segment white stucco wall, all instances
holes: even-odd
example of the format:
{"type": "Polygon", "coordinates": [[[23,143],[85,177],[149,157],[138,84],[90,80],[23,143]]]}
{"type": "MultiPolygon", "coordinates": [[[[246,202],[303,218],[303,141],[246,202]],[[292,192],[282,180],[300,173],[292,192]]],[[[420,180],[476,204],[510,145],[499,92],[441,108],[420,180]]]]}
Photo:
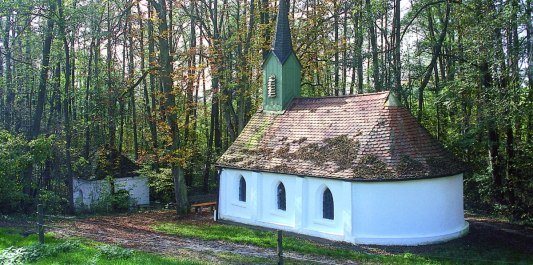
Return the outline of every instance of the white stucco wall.
{"type": "Polygon", "coordinates": [[[110,193],[111,187],[107,180],[99,180],[89,181],[75,178],[73,181],[73,194],[76,210],[85,209],[89,209],[96,203],[104,196],[110,193]]]}
{"type": "MultiPolygon", "coordinates": [[[[73,179],[74,186],[73,192],[75,205],[77,210],[85,209],[89,209],[101,199],[110,194],[111,186],[107,179],[90,181],[81,179],[73,179]]],[[[143,176],[137,176],[139,177],[123,178],[119,178],[115,179],[115,191],[122,190],[127,190],[131,199],[132,199],[135,205],[147,205],[150,203],[149,198],[149,185],[148,178],[143,176]]]]}
{"type": "Polygon", "coordinates": [[[220,177],[219,219],[289,231],[334,240],[356,243],[390,245],[417,245],[443,241],[460,236],[467,231],[468,225],[464,220],[462,175],[441,178],[407,181],[379,182],[353,182],[323,178],[305,177],[271,173],[263,173],[231,169],[222,169],[220,177]],[[327,186],[332,193],[334,202],[334,220],[322,219],[322,195],[327,186]],[[277,186],[281,181],[284,185],[286,192],[286,211],[277,210],[277,186]],[[247,187],[246,202],[239,201],[239,182],[241,175],[245,178],[247,187]]]}
{"type": "Polygon", "coordinates": [[[433,243],[450,239],[460,236],[468,230],[468,223],[464,222],[463,199],[463,181],[462,174],[453,176],[438,178],[406,181],[384,182],[354,182],[352,188],[353,214],[353,243],[392,245],[415,245],[433,243]]]}
{"type": "Polygon", "coordinates": [[[149,198],[149,187],[148,178],[143,176],[120,178],[115,179],[115,191],[124,190],[128,191],[130,197],[136,205],[147,205],[150,203],[149,198]]]}
{"type": "Polygon", "coordinates": [[[219,218],[226,220],[265,227],[284,230],[335,240],[346,241],[345,234],[350,232],[351,220],[351,202],[343,198],[350,198],[351,188],[350,183],[328,179],[301,177],[271,173],[261,173],[241,170],[225,169],[221,171],[220,179],[219,218]],[[334,220],[322,219],[322,194],[327,186],[331,190],[334,200],[334,220]],[[280,182],[284,183],[286,194],[286,211],[277,210],[277,187],[280,182]],[[241,175],[245,178],[247,187],[246,202],[239,201],[239,182],[241,175]],[[304,200],[304,198],[311,198],[311,200],[304,200]],[[313,204],[318,202],[319,206],[313,204]]]}

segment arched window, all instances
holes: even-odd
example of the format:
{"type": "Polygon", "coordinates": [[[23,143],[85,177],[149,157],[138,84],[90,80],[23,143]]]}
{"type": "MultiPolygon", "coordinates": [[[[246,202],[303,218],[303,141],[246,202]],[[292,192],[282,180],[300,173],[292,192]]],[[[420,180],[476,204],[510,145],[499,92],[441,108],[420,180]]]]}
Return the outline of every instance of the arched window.
{"type": "Polygon", "coordinates": [[[322,206],[323,212],[323,218],[333,220],[334,218],[334,206],[333,197],[331,192],[329,188],[326,188],[323,194],[323,208],[322,206]]]}
{"type": "Polygon", "coordinates": [[[241,176],[239,182],[239,201],[246,202],[246,182],[244,178],[244,177],[241,176]]]}
{"type": "Polygon", "coordinates": [[[286,209],[286,194],[284,185],[280,182],[277,187],[277,206],[279,210],[281,210],[285,211],[286,209]]]}

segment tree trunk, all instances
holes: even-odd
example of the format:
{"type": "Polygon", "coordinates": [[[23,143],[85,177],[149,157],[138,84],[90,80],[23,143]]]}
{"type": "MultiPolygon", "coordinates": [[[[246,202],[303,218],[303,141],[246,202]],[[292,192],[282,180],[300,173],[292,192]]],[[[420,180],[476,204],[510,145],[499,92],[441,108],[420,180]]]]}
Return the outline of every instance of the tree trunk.
{"type": "Polygon", "coordinates": [[[124,116],[125,103],[122,98],[118,100],[119,108],[119,133],[118,146],[118,150],[119,154],[122,154],[123,152],[124,124],[124,116]]]}
{"type": "MultiPolygon", "coordinates": [[[[208,113],[206,96],[204,96],[203,99],[204,113],[204,117],[206,117],[206,125],[209,121],[211,125],[205,131],[205,136],[207,140],[207,146],[205,156],[206,157],[203,175],[203,191],[207,193],[209,190],[209,180],[211,169],[211,157],[213,138],[213,122],[212,124],[213,117],[208,121],[207,115],[208,113]]],[[[203,95],[206,95],[206,85],[205,70],[202,70],[202,87],[203,95]]],[[[202,61],[199,62],[202,63],[202,61]]]]}
{"type": "MultiPolygon", "coordinates": [[[[194,9],[191,5],[191,11],[190,34],[190,45],[188,54],[187,67],[188,65],[187,74],[186,102],[185,109],[185,115],[184,138],[184,145],[187,146],[188,145],[190,130],[190,118],[192,111],[197,106],[193,106],[193,98],[196,70],[195,71],[196,65],[196,20],[194,12],[194,9]]],[[[187,182],[188,185],[192,184],[189,178],[187,182]]]]}
{"type": "Polygon", "coordinates": [[[365,4],[366,10],[368,23],[370,41],[372,57],[372,73],[374,84],[374,90],[378,92],[382,90],[382,87],[379,72],[379,62],[377,42],[377,36],[376,32],[375,25],[376,20],[372,9],[371,0],[366,0],[366,6],[365,4]]]}
{"type": "MultiPolygon", "coordinates": [[[[532,9],[533,4],[531,0],[527,0],[526,4],[527,24],[527,34],[526,38],[527,54],[527,59],[528,65],[527,69],[528,83],[528,88],[527,101],[530,109],[533,101],[533,20],[531,19],[532,9]]],[[[529,145],[533,142],[533,111],[529,111],[527,118],[527,130],[526,140],[529,145]]]]}
{"type": "Polygon", "coordinates": [[[363,19],[362,8],[363,4],[362,0],[358,0],[359,7],[356,9],[358,10],[355,16],[354,21],[354,30],[356,35],[355,46],[355,53],[357,65],[356,64],[357,70],[357,93],[360,94],[364,93],[363,88],[363,58],[362,54],[363,46],[363,34],[362,17],[363,19]]]}
{"type": "Polygon", "coordinates": [[[69,107],[70,101],[71,69],[70,60],[69,45],[66,37],[65,20],[63,14],[63,7],[62,0],[57,0],[57,2],[59,13],[59,23],[60,33],[62,36],[64,46],[65,58],[65,70],[64,74],[65,78],[65,93],[63,107],[64,105],[64,117],[65,135],[66,145],[65,145],[67,174],[68,190],[69,211],[72,213],[75,211],[74,205],[73,190],[73,179],[71,157],[71,129],[69,107]]]}
{"type": "Polygon", "coordinates": [[[334,90],[335,96],[339,96],[340,94],[339,79],[339,46],[338,48],[339,40],[339,22],[338,5],[337,0],[333,0],[333,12],[334,26],[333,24],[334,30],[334,90]]]}
{"type": "MultiPolygon", "coordinates": [[[[5,86],[5,82],[1,82],[3,83],[0,83],[0,124],[3,128],[4,124],[4,115],[2,115],[4,112],[4,95],[6,87],[5,86]]],[[[2,46],[0,46],[0,79],[2,79],[3,81],[4,75],[4,55],[3,57],[4,52],[2,50],[2,46]]],[[[0,17],[0,31],[3,27],[3,21],[0,17]]]]}
{"type": "Polygon", "coordinates": [[[401,42],[401,37],[400,30],[401,32],[400,23],[400,0],[395,0],[394,9],[394,16],[393,21],[394,43],[393,41],[394,49],[394,89],[397,95],[402,95],[401,78],[401,45],[400,40],[401,42]]]}
{"type": "MultiPolygon", "coordinates": [[[[417,118],[419,122],[422,120],[423,109],[424,91],[430,79],[439,55],[441,50],[442,45],[445,39],[449,20],[450,9],[450,5],[447,1],[446,8],[446,13],[443,25],[443,28],[440,33],[439,38],[436,42],[433,48],[433,52],[430,64],[428,66],[419,89],[418,106],[418,114],[417,118]]],[[[428,17],[428,24],[430,29],[433,28],[433,18],[431,13],[431,9],[430,7],[428,17]]]]}
{"type": "MultiPolygon", "coordinates": [[[[132,88],[130,95],[130,102],[132,114],[132,125],[133,135],[134,153],[134,157],[136,161],[139,159],[139,148],[138,141],[137,122],[137,118],[135,96],[135,88],[132,88]]],[[[129,44],[128,63],[128,71],[129,85],[132,85],[134,81],[134,53],[133,44],[134,46],[132,31],[132,18],[128,16],[128,39],[129,44]]]]}
{"type": "Polygon", "coordinates": [[[90,150],[90,135],[89,116],[90,102],[89,104],[90,96],[90,88],[92,73],[92,64],[93,52],[95,48],[95,42],[93,37],[90,45],[87,72],[86,86],[85,93],[85,109],[84,113],[85,125],[85,137],[84,152],[84,156],[87,161],[89,160],[90,150]]]}
{"type": "MultiPolygon", "coordinates": [[[[40,74],[40,78],[38,92],[38,96],[32,128],[31,138],[34,139],[40,134],[41,123],[46,99],[46,88],[47,84],[49,67],[51,46],[53,38],[54,19],[50,17],[47,21],[47,26],[45,32],[45,36],[43,44],[41,65],[40,74]]],[[[56,7],[54,2],[52,1],[50,5],[51,14],[55,11],[56,7]]]]}
{"type": "MultiPolygon", "coordinates": [[[[156,114],[156,110],[157,106],[156,101],[156,83],[155,78],[154,71],[150,70],[149,73],[150,93],[150,97],[151,101],[149,105],[148,101],[148,97],[146,95],[146,104],[148,113],[150,130],[151,134],[153,151],[156,160],[154,164],[157,171],[158,167],[158,139],[156,123],[157,119],[156,114]],[[151,105],[151,111],[149,110],[151,105]]],[[[153,33],[154,31],[153,23],[151,19],[148,19],[147,26],[148,24],[148,58],[149,66],[151,67],[156,64],[154,55],[155,51],[155,46],[153,33]]],[[[152,7],[149,2],[148,9],[148,17],[151,18],[152,14],[152,7]]]]}
{"type": "MultiPolygon", "coordinates": [[[[165,107],[168,112],[167,117],[167,123],[170,129],[170,133],[172,144],[169,151],[176,156],[176,151],[180,151],[181,146],[177,124],[177,118],[175,96],[172,87],[172,79],[171,77],[172,69],[168,39],[159,35],[159,59],[161,68],[160,73],[160,77],[164,93],[165,93],[165,107]]],[[[187,191],[182,166],[179,161],[171,161],[172,167],[172,174],[174,182],[175,199],[177,206],[177,214],[183,214],[188,212],[188,204],[187,191]]],[[[156,0],[151,0],[151,2],[157,11],[159,20],[158,28],[160,35],[168,30],[166,10],[166,0],[159,0],[157,3],[156,0]]]]}
{"type": "Polygon", "coordinates": [[[116,100],[115,93],[112,82],[112,75],[111,77],[112,69],[112,63],[113,59],[112,52],[112,40],[113,30],[111,26],[111,11],[110,7],[111,3],[110,0],[107,4],[107,40],[107,74],[108,108],[108,125],[109,141],[108,143],[111,148],[114,148],[116,144],[116,127],[115,118],[116,100]]]}
{"type": "Polygon", "coordinates": [[[5,77],[6,97],[4,119],[4,126],[7,130],[11,130],[13,123],[13,116],[15,95],[12,84],[12,55],[10,43],[11,42],[10,38],[11,24],[11,14],[8,14],[6,18],[6,22],[4,36],[5,63],[5,77]]]}
{"type": "Polygon", "coordinates": [[[270,48],[270,31],[268,26],[270,22],[269,15],[269,1],[267,0],[260,0],[261,2],[261,16],[260,23],[263,25],[264,29],[262,33],[263,44],[262,47],[262,52],[263,60],[265,60],[268,55],[270,51],[269,46],[270,48]]]}

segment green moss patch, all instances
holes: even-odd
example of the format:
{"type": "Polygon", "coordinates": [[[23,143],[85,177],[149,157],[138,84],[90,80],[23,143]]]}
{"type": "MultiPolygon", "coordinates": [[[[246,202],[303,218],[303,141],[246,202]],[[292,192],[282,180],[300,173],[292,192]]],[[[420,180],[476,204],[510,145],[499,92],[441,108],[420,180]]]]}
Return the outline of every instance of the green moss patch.
{"type": "Polygon", "coordinates": [[[251,150],[256,149],[263,138],[268,129],[273,123],[273,119],[264,119],[260,125],[253,130],[253,133],[249,138],[245,145],[245,148],[251,150]]]}
{"type": "Polygon", "coordinates": [[[388,169],[386,163],[380,160],[377,156],[373,155],[366,155],[361,158],[359,163],[353,168],[353,174],[354,178],[373,178],[376,176],[383,178],[391,178],[394,176],[393,172],[388,169]]]}
{"type": "MultiPolygon", "coordinates": [[[[329,162],[335,163],[339,171],[351,168],[357,156],[359,148],[359,142],[348,137],[348,135],[342,135],[324,139],[322,143],[311,143],[303,146],[293,153],[289,153],[289,144],[277,150],[280,157],[290,160],[297,160],[310,161],[318,165],[323,166],[329,162]]],[[[295,142],[299,144],[303,143],[308,139],[302,138],[295,142]]]]}

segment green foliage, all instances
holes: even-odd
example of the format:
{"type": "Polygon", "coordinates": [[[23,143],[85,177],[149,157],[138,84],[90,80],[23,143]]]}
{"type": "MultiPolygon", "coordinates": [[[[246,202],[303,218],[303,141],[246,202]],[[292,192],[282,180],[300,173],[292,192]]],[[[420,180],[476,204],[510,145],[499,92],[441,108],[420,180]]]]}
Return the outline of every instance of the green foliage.
{"type": "Polygon", "coordinates": [[[533,160],[530,155],[533,154],[533,143],[528,145],[524,145],[515,152],[517,152],[515,161],[511,166],[511,171],[512,175],[509,176],[506,188],[506,192],[510,202],[509,205],[509,212],[505,214],[510,217],[515,221],[523,222],[529,225],[533,225],[533,160]]]}
{"type": "Polygon", "coordinates": [[[6,265],[25,264],[29,263],[46,265],[59,264],[99,264],[104,265],[127,264],[144,265],[148,264],[163,265],[195,265],[203,263],[191,260],[179,258],[179,259],[161,256],[127,249],[116,246],[105,245],[86,240],[81,241],[77,240],[70,240],[56,239],[50,234],[46,235],[46,244],[42,245],[37,244],[37,235],[31,235],[28,237],[23,237],[18,230],[12,229],[0,228],[0,265],[6,265]]]}
{"type": "Polygon", "coordinates": [[[158,171],[154,170],[148,165],[144,165],[138,172],[140,175],[145,176],[149,179],[150,187],[150,196],[151,201],[157,201],[163,203],[168,203],[174,201],[173,194],[174,190],[172,173],[170,168],[159,168],[158,171]]]}
{"type": "Polygon", "coordinates": [[[129,195],[129,192],[125,190],[119,190],[111,195],[111,201],[112,207],[114,212],[124,212],[128,211],[131,207],[132,203],[132,201],[129,195]]]}
{"type": "Polygon", "coordinates": [[[133,255],[133,251],[129,249],[123,248],[119,246],[113,245],[101,245],[95,247],[101,252],[102,256],[103,256],[108,259],[125,259],[129,258],[133,255]]]}
{"type": "Polygon", "coordinates": [[[30,153],[32,157],[32,162],[35,164],[41,164],[51,157],[52,153],[52,147],[54,140],[55,137],[53,135],[49,137],[41,136],[35,140],[31,140],[28,145],[30,149],[30,153]]]}
{"type": "Polygon", "coordinates": [[[72,165],[74,175],[79,176],[83,178],[86,178],[93,175],[94,169],[90,163],[91,162],[87,160],[83,157],[79,157],[72,165]]]}
{"type": "Polygon", "coordinates": [[[481,210],[486,212],[490,212],[492,205],[493,192],[492,187],[492,180],[490,174],[469,174],[465,176],[464,181],[465,207],[468,209],[476,209],[481,210]]]}
{"type": "MultiPolygon", "coordinates": [[[[117,213],[126,212],[133,208],[133,202],[129,195],[128,191],[124,190],[119,190],[113,193],[108,193],[104,192],[100,194],[99,200],[95,203],[94,203],[90,209],[81,209],[80,212],[84,212],[104,214],[117,213]]],[[[111,177],[108,177],[108,181],[113,181],[111,177]]]]}
{"type": "Polygon", "coordinates": [[[28,165],[30,159],[26,153],[27,148],[26,143],[21,138],[13,136],[5,131],[0,131],[0,183],[3,183],[0,186],[0,212],[7,212],[15,210],[26,198],[22,193],[22,186],[18,179],[23,168],[28,165]]]}
{"type": "Polygon", "coordinates": [[[28,263],[35,262],[40,259],[50,257],[56,256],[61,253],[65,253],[79,248],[80,246],[79,242],[75,241],[66,241],[56,244],[34,244],[29,246],[19,247],[9,247],[1,252],[0,253],[0,261],[2,261],[6,264],[23,264],[28,263]]]}
{"type": "Polygon", "coordinates": [[[44,189],[42,189],[39,193],[38,197],[38,201],[44,205],[45,207],[45,212],[50,213],[59,213],[64,212],[65,208],[65,205],[69,205],[67,199],[56,192],[44,189]]]}
{"type": "Polygon", "coordinates": [[[14,135],[2,130],[0,133],[0,183],[3,183],[0,186],[0,213],[17,211],[21,210],[22,206],[30,203],[29,198],[23,191],[24,184],[25,186],[37,185],[24,179],[23,172],[31,165],[42,165],[51,155],[52,145],[54,138],[53,136],[48,137],[42,136],[29,142],[19,135],[14,135]]]}

